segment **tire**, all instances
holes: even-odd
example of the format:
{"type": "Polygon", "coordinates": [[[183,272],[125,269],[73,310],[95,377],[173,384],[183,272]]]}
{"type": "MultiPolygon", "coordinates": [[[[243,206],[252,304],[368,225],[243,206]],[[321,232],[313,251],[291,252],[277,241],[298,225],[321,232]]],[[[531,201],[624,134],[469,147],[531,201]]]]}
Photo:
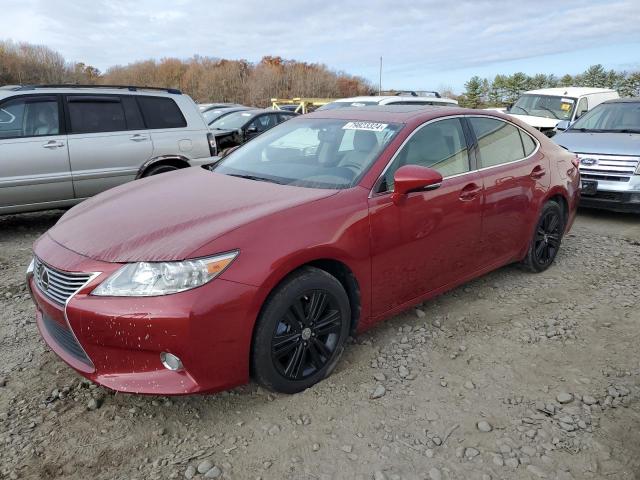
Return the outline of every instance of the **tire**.
{"type": "Polygon", "coordinates": [[[313,267],[305,267],[289,276],[274,290],[265,303],[256,325],[252,345],[251,366],[254,379],[265,388],[278,392],[291,394],[305,390],[330,375],[337,365],[349,333],[351,313],[348,297],[340,282],[327,272],[313,267]]]}
{"type": "Polygon", "coordinates": [[[565,226],[565,222],[562,207],[556,202],[551,200],[544,205],[538,221],[526,256],[522,263],[525,268],[532,272],[537,273],[544,271],[552,265],[560,248],[565,226]]]}
{"type": "Polygon", "coordinates": [[[174,171],[180,169],[177,166],[169,164],[162,164],[156,165],[150,167],[146,170],[142,176],[144,178],[151,176],[169,172],[174,171]]]}

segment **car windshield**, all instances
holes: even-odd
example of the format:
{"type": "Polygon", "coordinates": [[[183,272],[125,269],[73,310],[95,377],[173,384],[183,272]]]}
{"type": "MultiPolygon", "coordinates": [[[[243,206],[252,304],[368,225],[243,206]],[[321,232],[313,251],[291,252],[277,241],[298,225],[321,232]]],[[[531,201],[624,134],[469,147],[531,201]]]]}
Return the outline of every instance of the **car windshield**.
{"type": "Polygon", "coordinates": [[[515,114],[521,114],[533,116],[542,117],[560,120],[566,120],[570,119],[574,110],[577,100],[576,98],[545,95],[529,94],[521,96],[514,105],[510,108],[509,112],[515,114]]]}
{"type": "Polygon", "coordinates": [[[244,111],[240,111],[225,115],[211,123],[210,126],[212,129],[227,130],[231,130],[240,128],[246,124],[255,114],[248,112],[244,111]]]}
{"type": "Polygon", "coordinates": [[[615,103],[607,103],[599,105],[589,112],[584,115],[573,124],[568,131],[618,132],[623,133],[640,133],[640,102],[617,102],[615,103]]]}
{"type": "Polygon", "coordinates": [[[299,118],[281,124],[262,134],[233,152],[210,168],[219,173],[262,181],[312,188],[341,189],[350,187],[356,184],[402,127],[398,124],[336,119],[319,119],[299,118]]]}
{"type": "Polygon", "coordinates": [[[378,105],[380,103],[376,101],[355,101],[351,102],[343,101],[336,101],[321,106],[315,111],[324,110],[330,110],[351,107],[357,107],[374,105],[378,105]]]}
{"type": "Polygon", "coordinates": [[[224,108],[219,109],[214,109],[208,110],[202,113],[203,116],[207,122],[209,124],[222,116],[231,113],[235,111],[224,108]]]}

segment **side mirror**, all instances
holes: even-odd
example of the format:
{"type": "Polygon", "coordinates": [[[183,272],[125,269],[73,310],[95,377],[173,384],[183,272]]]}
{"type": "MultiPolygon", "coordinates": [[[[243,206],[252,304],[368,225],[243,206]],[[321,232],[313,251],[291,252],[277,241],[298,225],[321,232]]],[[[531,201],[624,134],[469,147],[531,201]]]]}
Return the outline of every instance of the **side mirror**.
{"type": "Polygon", "coordinates": [[[437,189],[441,185],[443,178],[440,173],[433,169],[416,165],[406,165],[399,168],[394,175],[394,192],[392,196],[393,203],[398,205],[408,193],[418,191],[427,191],[437,189]]]}
{"type": "Polygon", "coordinates": [[[258,131],[257,127],[255,126],[249,126],[251,127],[247,127],[245,131],[247,133],[257,133],[258,131]]]}
{"type": "Polygon", "coordinates": [[[568,120],[563,120],[559,122],[558,122],[556,126],[556,129],[559,131],[564,131],[568,129],[570,125],[570,121],[568,120]]]}

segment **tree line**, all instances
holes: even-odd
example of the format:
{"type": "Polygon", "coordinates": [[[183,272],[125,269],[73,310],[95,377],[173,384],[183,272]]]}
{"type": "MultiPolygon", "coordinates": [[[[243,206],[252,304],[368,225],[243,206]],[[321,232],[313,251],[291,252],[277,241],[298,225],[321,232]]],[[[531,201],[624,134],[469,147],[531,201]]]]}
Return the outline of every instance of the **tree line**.
{"type": "Polygon", "coordinates": [[[57,52],[45,46],[7,41],[0,41],[0,85],[49,84],[66,83],[108,85],[135,85],[174,88],[180,89],[199,102],[228,102],[259,106],[268,106],[270,98],[312,97],[317,98],[336,98],[370,94],[373,89],[369,82],[363,78],[331,70],[326,65],[289,60],[274,56],[264,56],[257,64],[244,60],[229,60],[197,56],[185,60],[173,58],[140,61],[124,66],[113,66],[102,72],[92,66],[82,63],[69,63],[57,52]]]}
{"type": "Polygon", "coordinates": [[[640,96],[640,72],[620,72],[613,70],[606,70],[602,65],[598,64],[589,67],[582,73],[573,76],[568,74],[558,77],[552,74],[538,74],[531,76],[521,72],[510,75],[496,75],[493,80],[474,76],[465,83],[465,92],[457,98],[461,105],[471,108],[502,107],[514,103],[523,92],[536,89],[555,87],[589,87],[610,88],[618,91],[621,97],[635,97],[640,96]]]}

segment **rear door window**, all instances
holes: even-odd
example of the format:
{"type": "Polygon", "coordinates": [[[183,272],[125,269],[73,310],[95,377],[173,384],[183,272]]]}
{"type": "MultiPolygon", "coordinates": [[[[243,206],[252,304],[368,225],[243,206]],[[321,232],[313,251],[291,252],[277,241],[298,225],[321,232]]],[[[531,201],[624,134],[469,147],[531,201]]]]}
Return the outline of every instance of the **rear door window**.
{"type": "Polygon", "coordinates": [[[146,128],[137,102],[134,96],[122,96],[121,99],[125,115],[128,130],[140,130],[146,128]]]}
{"type": "Polygon", "coordinates": [[[23,97],[9,100],[0,105],[0,139],[32,137],[38,136],[59,135],[60,133],[58,101],[55,96],[34,96],[32,97],[23,97]]]}
{"type": "Polygon", "coordinates": [[[474,117],[470,117],[468,120],[477,138],[480,156],[480,167],[484,168],[517,161],[525,157],[524,147],[518,128],[509,123],[494,118],[474,117]]]}
{"type": "Polygon", "coordinates": [[[138,100],[146,126],[150,129],[159,129],[182,128],[186,127],[187,123],[175,101],[169,98],[161,97],[139,96],[138,100]]]}
{"type": "Polygon", "coordinates": [[[115,96],[85,96],[79,95],[67,97],[68,106],[71,129],[71,133],[81,134],[86,133],[99,133],[121,131],[127,130],[127,126],[125,116],[124,109],[119,97],[115,96]]]}

